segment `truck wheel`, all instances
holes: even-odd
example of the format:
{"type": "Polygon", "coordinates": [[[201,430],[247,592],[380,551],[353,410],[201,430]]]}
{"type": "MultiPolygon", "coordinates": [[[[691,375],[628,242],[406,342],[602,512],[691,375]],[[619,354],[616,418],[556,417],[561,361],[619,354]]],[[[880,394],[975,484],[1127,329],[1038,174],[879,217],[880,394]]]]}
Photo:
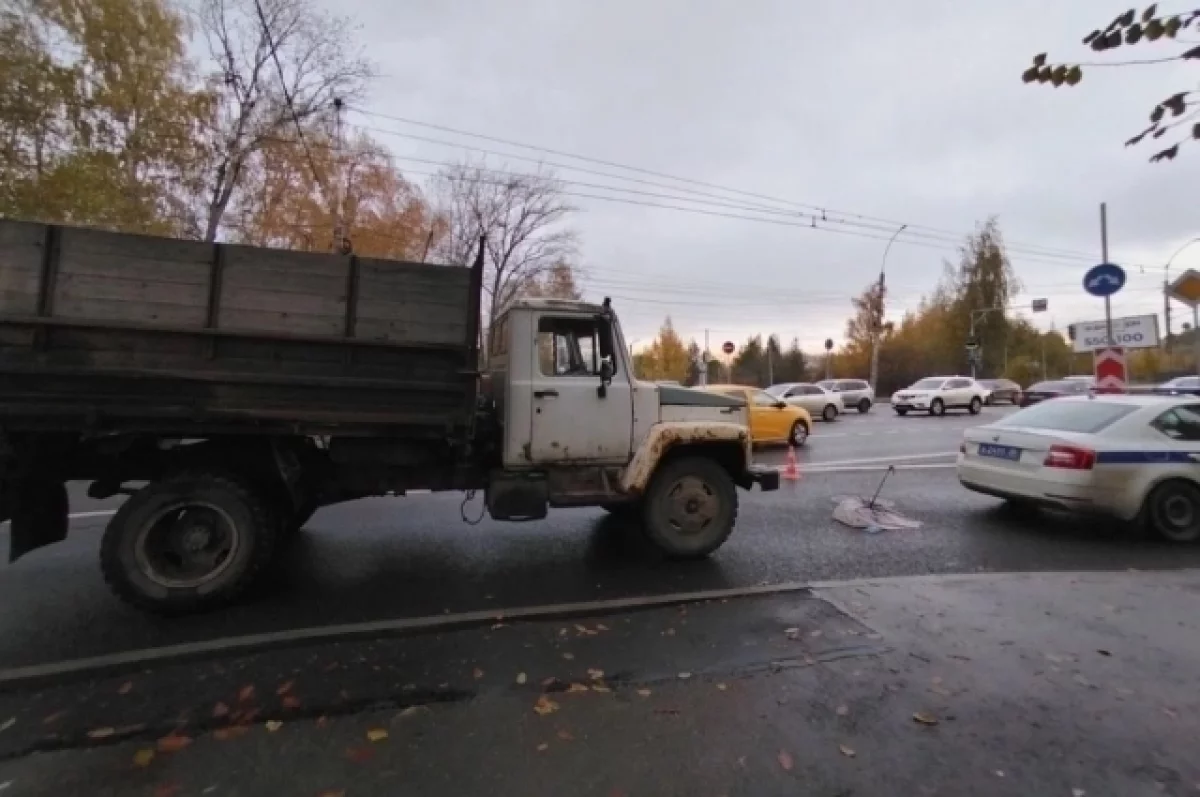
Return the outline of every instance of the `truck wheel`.
{"type": "Polygon", "coordinates": [[[1154,489],[1146,501],[1144,513],[1151,529],[1166,540],[1179,543],[1192,543],[1200,540],[1200,490],[1192,483],[1179,479],[1175,479],[1163,483],[1154,489]]]}
{"type": "Polygon", "coordinates": [[[211,609],[234,602],[270,564],[280,525],[267,508],[269,504],[237,480],[209,472],[181,473],[150,484],[134,494],[120,508],[107,527],[100,549],[103,577],[117,596],[137,608],[161,614],[178,614],[211,609]]]}
{"type": "Polygon", "coordinates": [[[735,484],[727,471],[714,460],[701,457],[688,457],[675,460],[663,466],[651,481],[644,500],[643,517],[645,532],[650,541],[666,556],[677,559],[697,559],[706,557],[722,545],[732,532],[737,513],[737,494],[735,484]]]}

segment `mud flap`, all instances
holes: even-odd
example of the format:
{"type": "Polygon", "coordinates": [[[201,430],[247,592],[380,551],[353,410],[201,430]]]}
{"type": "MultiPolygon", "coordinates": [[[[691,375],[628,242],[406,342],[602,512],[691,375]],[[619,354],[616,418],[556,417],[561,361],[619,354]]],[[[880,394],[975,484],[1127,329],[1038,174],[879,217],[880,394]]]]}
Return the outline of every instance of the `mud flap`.
{"type": "Polygon", "coordinates": [[[14,562],[26,554],[41,547],[65,540],[68,532],[69,503],[65,483],[43,476],[27,476],[4,483],[3,493],[3,511],[11,519],[9,563],[14,562]]]}

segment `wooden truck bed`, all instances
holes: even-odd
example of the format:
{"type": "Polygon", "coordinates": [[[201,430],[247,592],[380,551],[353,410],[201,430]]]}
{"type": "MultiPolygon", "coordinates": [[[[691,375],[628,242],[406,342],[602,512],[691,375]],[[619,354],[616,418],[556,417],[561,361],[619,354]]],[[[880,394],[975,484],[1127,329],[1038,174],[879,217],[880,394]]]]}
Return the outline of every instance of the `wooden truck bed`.
{"type": "Polygon", "coordinates": [[[0,428],[7,430],[206,432],[278,431],[293,434],[456,434],[469,424],[476,396],[481,261],[467,268],[128,235],[81,228],[0,220],[0,428]]]}

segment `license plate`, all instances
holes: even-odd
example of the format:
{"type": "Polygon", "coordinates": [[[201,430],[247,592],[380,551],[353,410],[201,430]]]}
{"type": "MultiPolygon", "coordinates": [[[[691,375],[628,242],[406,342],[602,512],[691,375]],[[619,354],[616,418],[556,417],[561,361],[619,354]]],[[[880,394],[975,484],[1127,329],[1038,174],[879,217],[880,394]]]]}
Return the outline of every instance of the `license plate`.
{"type": "Polygon", "coordinates": [[[980,444],[978,451],[979,456],[985,457],[1002,459],[1015,462],[1020,460],[1021,454],[1021,449],[1009,446],[989,444],[980,444]]]}

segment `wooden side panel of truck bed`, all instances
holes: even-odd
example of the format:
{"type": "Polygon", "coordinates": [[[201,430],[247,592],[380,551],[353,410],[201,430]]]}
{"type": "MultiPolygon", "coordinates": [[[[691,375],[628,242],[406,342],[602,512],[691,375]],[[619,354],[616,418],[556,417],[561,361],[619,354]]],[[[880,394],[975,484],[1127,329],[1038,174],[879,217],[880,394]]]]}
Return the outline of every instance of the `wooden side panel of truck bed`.
{"type": "Polygon", "coordinates": [[[312,433],[373,433],[381,429],[420,429],[443,435],[467,424],[474,403],[481,263],[465,268],[158,238],[25,222],[0,221],[0,427],[109,429],[220,426],[312,433]]]}

